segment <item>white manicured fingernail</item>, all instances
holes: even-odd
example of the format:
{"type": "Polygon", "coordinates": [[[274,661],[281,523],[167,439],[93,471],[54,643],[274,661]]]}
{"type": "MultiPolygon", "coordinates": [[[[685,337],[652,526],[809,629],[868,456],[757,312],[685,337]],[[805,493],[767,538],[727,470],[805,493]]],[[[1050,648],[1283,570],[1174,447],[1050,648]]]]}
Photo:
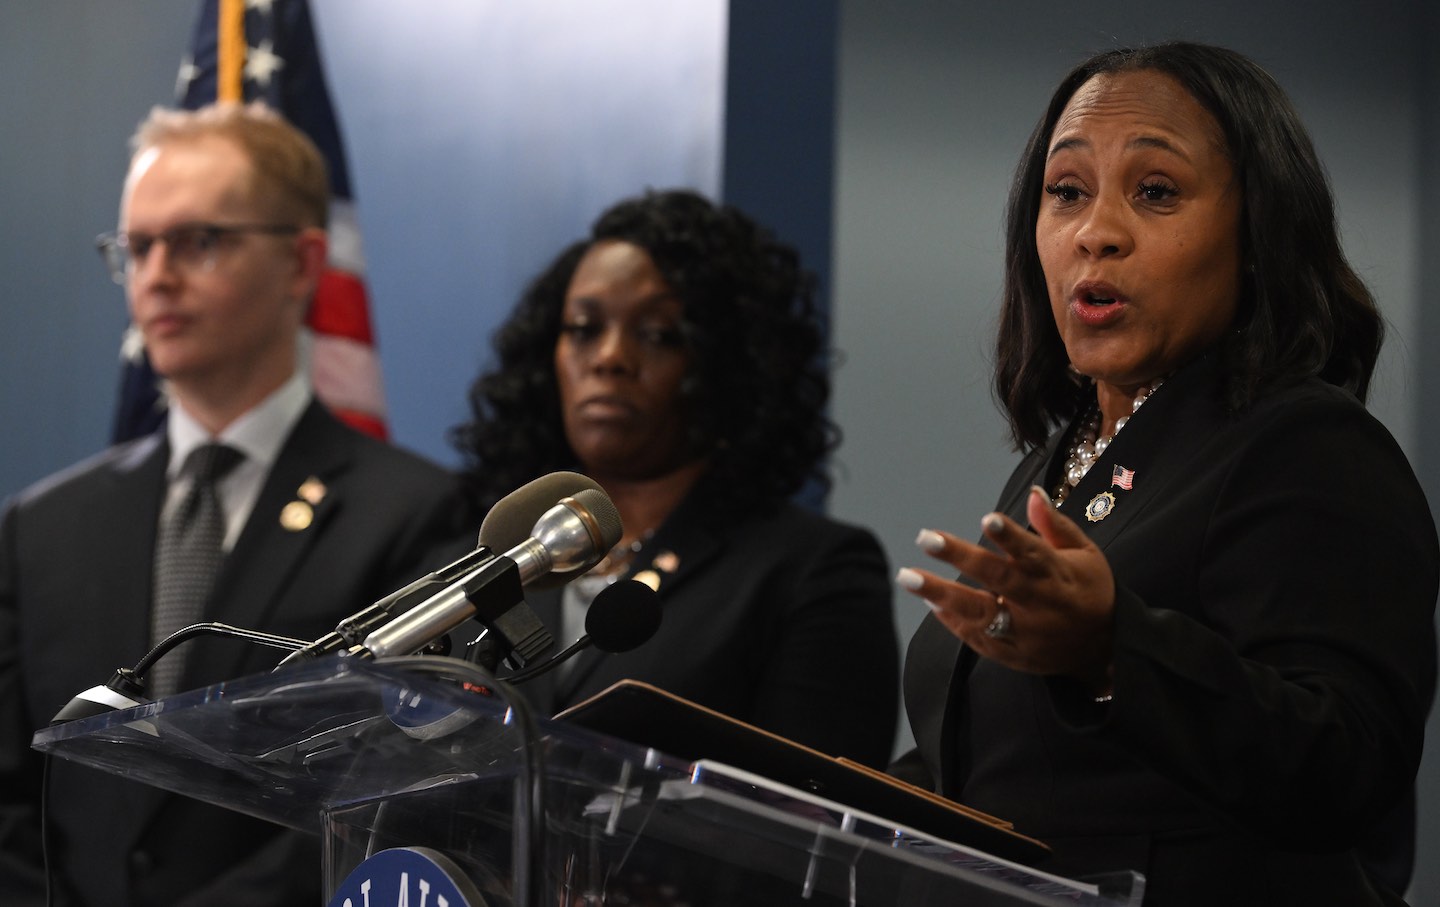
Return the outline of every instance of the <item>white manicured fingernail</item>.
{"type": "Polygon", "coordinates": [[[929,554],[940,554],[944,549],[944,540],[937,532],[927,529],[922,529],[917,536],[915,543],[921,550],[929,554]]]}
{"type": "Polygon", "coordinates": [[[982,530],[988,533],[997,534],[1004,530],[1004,522],[1000,515],[996,513],[991,513],[982,518],[982,530]]]}
{"type": "Polygon", "coordinates": [[[896,583],[903,588],[909,591],[916,591],[920,589],[923,584],[923,577],[915,570],[908,568],[900,568],[897,572],[895,578],[896,583]]]}

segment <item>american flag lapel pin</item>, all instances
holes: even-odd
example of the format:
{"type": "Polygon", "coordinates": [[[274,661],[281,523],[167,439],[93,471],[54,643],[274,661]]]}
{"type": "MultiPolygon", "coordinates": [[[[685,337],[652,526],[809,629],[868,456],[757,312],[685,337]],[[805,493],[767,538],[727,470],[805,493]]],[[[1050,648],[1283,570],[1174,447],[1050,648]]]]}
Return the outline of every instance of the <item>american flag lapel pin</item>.
{"type": "MultiPolygon", "coordinates": [[[[1085,510],[1085,517],[1091,522],[1098,522],[1106,518],[1113,510],[1117,503],[1116,496],[1109,491],[1099,493],[1090,501],[1085,510]]],[[[1111,488],[1118,488],[1127,491],[1132,489],[1136,471],[1117,465],[1112,470],[1111,488]]]]}
{"type": "Polygon", "coordinates": [[[1128,491],[1132,489],[1135,476],[1135,471],[1131,469],[1127,469],[1119,465],[1115,465],[1113,469],[1111,487],[1118,487],[1124,490],[1128,491]]]}

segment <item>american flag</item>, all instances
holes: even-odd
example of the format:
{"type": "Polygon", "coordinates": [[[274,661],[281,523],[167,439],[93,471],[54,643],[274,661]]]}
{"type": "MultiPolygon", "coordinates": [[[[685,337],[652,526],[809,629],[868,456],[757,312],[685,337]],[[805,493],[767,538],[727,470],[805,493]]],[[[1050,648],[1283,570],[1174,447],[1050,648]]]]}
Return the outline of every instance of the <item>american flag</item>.
{"type": "Polygon", "coordinates": [[[1117,465],[1113,467],[1111,487],[1118,487],[1124,490],[1131,490],[1135,476],[1134,470],[1127,469],[1121,466],[1117,465]]]}
{"type": "MultiPolygon", "coordinates": [[[[383,388],[364,278],[364,259],[343,147],[321,64],[307,0],[203,0],[190,49],[182,61],[176,88],[179,106],[192,109],[217,101],[264,101],[310,137],[326,159],[331,182],[330,261],[306,318],[312,339],[309,356],[311,378],[317,397],[345,422],[380,438],[387,436],[383,388]]],[[[157,405],[156,381],[133,326],[122,347],[123,370],[113,433],[116,443],[149,433],[157,427],[164,413],[157,405]]]]}

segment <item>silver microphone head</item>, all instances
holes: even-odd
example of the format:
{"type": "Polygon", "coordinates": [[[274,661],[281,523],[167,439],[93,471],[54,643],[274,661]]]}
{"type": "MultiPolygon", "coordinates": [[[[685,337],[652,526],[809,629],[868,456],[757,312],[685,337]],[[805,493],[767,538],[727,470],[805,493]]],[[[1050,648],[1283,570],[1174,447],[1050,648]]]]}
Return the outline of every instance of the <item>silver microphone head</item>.
{"type": "Polygon", "coordinates": [[[532,535],[532,529],[540,518],[562,498],[575,495],[584,490],[601,488],[595,481],[579,473],[562,471],[548,474],[531,481],[500,499],[485,516],[480,529],[478,543],[496,552],[504,552],[520,544],[532,535]]]}
{"type": "MultiPolygon", "coordinates": [[[[564,497],[576,495],[585,490],[601,490],[597,482],[579,473],[560,471],[537,478],[502,498],[485,517],[479,533],[479,543],[497,553],[503,553],[522,547],[533,534],[533,528],[545,513],[564,497]]],[[[533,589],[558,588],[578,576],[580,572],[557,570],[533,576],[533,581],[527,581],[527,587],[533,589]]]]}
{"type": "Polygon", "coordinates": [[[618,512],[606,494],[597,488],[581,490],[573,496],[565,498],[545,512],[535,524],[529,539],[508,553],[520,567],[522,583],[550,573],[578,574],[598,563],[621,538],[623,530],[618,512]]]}

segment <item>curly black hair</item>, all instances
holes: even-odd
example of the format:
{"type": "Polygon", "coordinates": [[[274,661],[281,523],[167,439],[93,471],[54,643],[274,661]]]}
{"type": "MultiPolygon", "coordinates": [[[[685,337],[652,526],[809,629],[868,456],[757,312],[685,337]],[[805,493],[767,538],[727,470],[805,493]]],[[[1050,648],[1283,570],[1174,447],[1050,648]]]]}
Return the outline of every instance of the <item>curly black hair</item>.
{"type": "Polygon", "coordinates": [[[564,432],[554,360],[565,294],[581,258],[597,242],[619,239],[644,249],[683,305],[683,329],[692,364],[681,389],[692,417],[690,445],[708,456],[711,466],[695,492],[710,495],[710,505],[728,513],[770,509],[811,481],[829,487],[821,464],[839,442],[839,431],[825,413],[830,390],[825,358],[824,327],[816,303],[816,278],[801,266],[797,252],[733,206],[718,205],[691,190],[652,191],[614,205],[596,220],[588,238],[567,247],[530,285],[491,343],[499,366],[478,376],[468,393],[472,420],[451,430],[451,440],[466,462],[466,479],[483,509],[532,478],[557,470],[580,468],[564,432]]]}
{"type": "Polygon", "coordinates": [[[1383,340],[1384,325],[1372,295],[1342,254],[1329,182],[1301,119],[1281,87],[1257,64],[1235,51],[1207,45],[1175,42],[1099,53],[1074,68],[1058,85],[1019,162],[1009,198],[1004,298],[996,347],[995,394],[1008,416],[1017,448],[1042,445],[1050,429],[1088,403],[1088,386],[1080,393],[1055,323],[1037,250],[1035,231],[1051,134],[1072,95],[1091,78],[1103,74],[1154,70],[1175,79],[1216,119],[1242,191],[1241,253],[1245,270],[1234,328],[1219,344],[1228,379],[1227,404],[1235,411],[1245,408],[1267,386],[1314,375],[1353,392],[1363,403],[1383,340]]]}

